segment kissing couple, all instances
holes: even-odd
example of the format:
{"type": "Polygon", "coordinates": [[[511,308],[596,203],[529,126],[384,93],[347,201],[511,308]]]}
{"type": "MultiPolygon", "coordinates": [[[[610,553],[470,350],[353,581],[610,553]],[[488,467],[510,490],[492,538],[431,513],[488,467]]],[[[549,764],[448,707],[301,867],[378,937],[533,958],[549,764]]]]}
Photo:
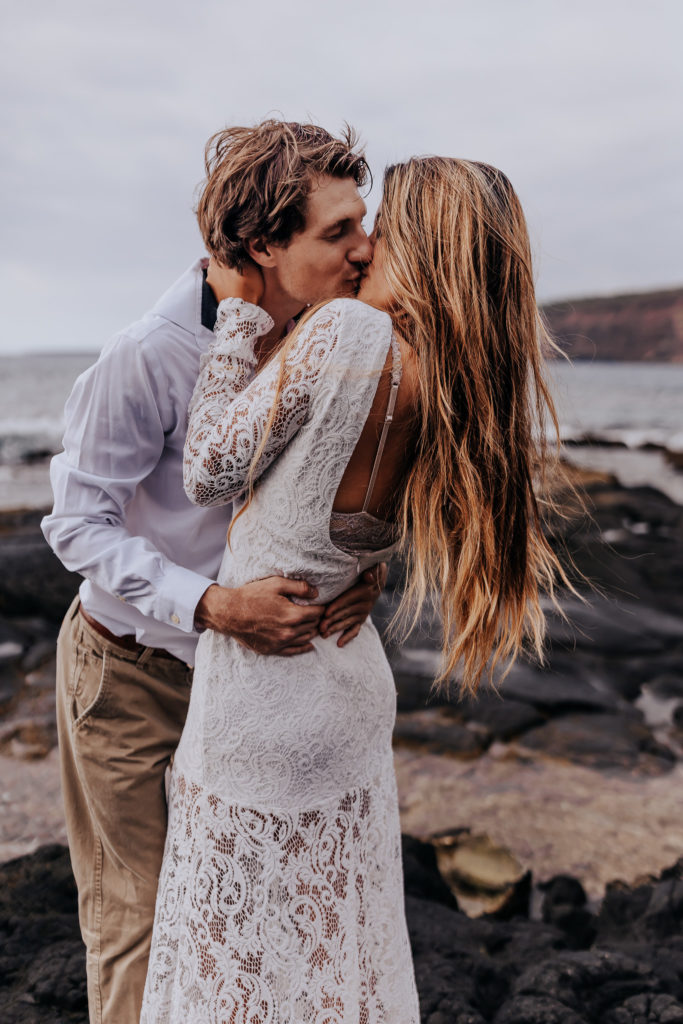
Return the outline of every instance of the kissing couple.
{"type": "Polygon", "coordinates": [[[528,645],[540,652],[544,625],[538,597],[564,575],[543,534],[533,484],[542,455],[535,431],[552,404],[542,377],[543,331],[536,305],[527,227],[518,198],[504,173],[486,164],[444,157],[420,157],[387,168],[372,235],[363,228],[368,168],[351,130],[340,139],[313,125],[269,121],[219,132],[207,144],[206,177],[196,213],[207,251],[141,319],[115,337],[75,386],[67,404],[64,449],[51,463],[55,507],[42,523],[46,538],[65,565],[85,577],[58,640],[58,721],[63,792],[87,963],[90,1021],[103,1024],[418,1024],[419,1010],[404,911],[398,806],[391,745],[396,699],[392,675],[369,613],[385,581],[387,560],[399,550],[405,562],[404,622],[414,621],[424,600],[436,600],[443,620],[443,663],[436,685],[474,692],[484,675],[528,645]]]}

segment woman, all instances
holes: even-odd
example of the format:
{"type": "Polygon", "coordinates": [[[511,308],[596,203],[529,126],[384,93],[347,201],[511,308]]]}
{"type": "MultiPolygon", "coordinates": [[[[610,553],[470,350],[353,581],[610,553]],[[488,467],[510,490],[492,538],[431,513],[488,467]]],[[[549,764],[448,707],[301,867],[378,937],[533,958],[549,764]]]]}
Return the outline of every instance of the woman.
{"type": "MultiPolygon", "coordinates": [[[[270,574],[306,577],[325,603],[404,541],[410,573],[406,601],[413,613],[432,591],[440,593],[444,627],[444,683],[460,668],[462,685],[473,690],[492,663],[515,655],[525,641],[540,651],[543,624],[538,586],[550,588],[559,567],[543,536],[531,481],[538,455],[532,433],[549,402],[540,374],[540,326],[534,296],[527,232],[519,202],[505,176],[489,166],[464,161],[425,157],[388,169],[377,223],[375,255],[356,300],[337,300],[311,312],[274,359],[258,372],[255,345],[272,328],[270,319],[259,307],[259,275],[233,273],[233,298],[221,303],[215,339],[192,400],[187,447],[186,490],[200,504],[237,503],[219,580],[232,586],[270,574]]],[[[391,749],[395,704],[394,683],[375,628],[367,622],[354,642],[341,649],[332,638],[319,638],[295,661],[256,655],[225,636],[208,632],[201,637],[188,719],[174,764],[169,819],[142,1021],[321,1024],[417,1024],[419,1014],[403,907],[398,810],[391,749]]]]}

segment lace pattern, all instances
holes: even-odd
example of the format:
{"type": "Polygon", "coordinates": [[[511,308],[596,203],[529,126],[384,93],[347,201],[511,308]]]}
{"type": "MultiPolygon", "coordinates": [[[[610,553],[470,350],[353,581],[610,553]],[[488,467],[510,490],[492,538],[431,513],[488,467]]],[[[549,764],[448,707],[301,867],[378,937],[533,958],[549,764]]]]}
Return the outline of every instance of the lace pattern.
{"type": "MultiPolygon", "coordinates": [[[[316,638],[312,652],[294,659],[258,656],[227,637],[207,630],[200,639],[188,718],[173,766],[167,842],[160,882],[141,1024],[418,1024],[419,1013],[403,907],[399,824],[391,745],[395,708],[395,687],[377,632],[369,620],[352,643],[340,650],[334,638],[316,638]]],[[[257,468],[253,501],[235,520],[218,579],[230,587],[272,574],[308,578],[325,602],[347,588],[362,569],[391,553],[391,546],[361,554],[339,550],[330,535],[332,506],[339,483],[371,407],[391,339],[390,318],[354,300],[338,300],[322,308],[302,329],[283,366],[276,359],[256,375],[253,345],[268,323],[236,300],[229,300],[194,396],[186,450],[186,487],[193,498],[209,505],[233,501],[240,512],[250,468],[272,414],[273,428],[257,468]]]]}
{"type": "Polygon", "coordinates": [[[269,426],[267,443],[256,468],[259,476],[305,422],[312,393],[320,376],[325,370],[336,341],[334,329],[335,311],[331,311],[324,320],[317,319],[315,330],[301,333],[299,343],[285,364],[283,378],[280,382],[281,361],[275,358],[250,388],[257,364],[254,349],[255,341],[273,327],[273,321],[264,311],[241,300],[229,299],[219,303],[215,341],[202,368],[190,405],[189,429],[185,449],[184,482],[187,495],[197,504],[207,506],[227,503],[240,495],[245,489],[251,465],[264,434],[269,426]],[[279,388],[280,394],[271,425],[270,414],[279,388]]]}
{"type": "Polygon", "coordinates": [[[392,781],[377,779],[338,797],[332,804],[294,814],[231,804],[183,776],[176,777],[171,798],[171,815],[181,823],[170,838],[159,887],[176,897],[161,904],[155,925],[156,950],[165,949],[151,964],[153,983],[160,997],[153,1017],[143,1014],[142,1020],[231,1021],[288,1024],[323,1021],[333,1024],[350,1021],[396,1024],[410,1020],[411,979],[400,972],[411,956],[404,930],[395,935],[396,906],[402,905],[400,839],[397,820],[383,794],[392,781]],[[375,847],[379,836],[382,840],[381,857],[375,847]]]}
{"type": "Polygon", "coordinates": [[[331,512],[329,534],[336,547],[343,551],[360,555],[367,555],[379,550],[388,548],[399,542],[400,530],[396,524],[380,519],[366,512],[350,513],[333,512],[331,512]]]}

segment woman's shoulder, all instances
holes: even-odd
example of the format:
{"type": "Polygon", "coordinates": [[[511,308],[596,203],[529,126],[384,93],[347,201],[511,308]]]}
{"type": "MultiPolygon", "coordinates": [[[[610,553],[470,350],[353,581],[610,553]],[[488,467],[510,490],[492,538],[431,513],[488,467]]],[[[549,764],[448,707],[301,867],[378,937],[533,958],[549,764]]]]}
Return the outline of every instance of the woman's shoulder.
{"type": "Polygon", "coordinates": [[[389,335],[392,329],[391,319],[387,313],[355,298],[342,297],[331,300],[322,305],[313,316],[312,322],[318,321],[323,322],[331,317],[341,326],[354,325],[370,325],[376,328],[384,328],[389,335]]]}

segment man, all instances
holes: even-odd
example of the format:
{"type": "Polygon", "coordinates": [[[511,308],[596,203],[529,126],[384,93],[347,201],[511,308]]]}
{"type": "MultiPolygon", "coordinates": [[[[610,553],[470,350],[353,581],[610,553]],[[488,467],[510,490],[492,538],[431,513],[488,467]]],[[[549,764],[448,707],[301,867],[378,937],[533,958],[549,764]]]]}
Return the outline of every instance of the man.
{"type": "Polygon", "coordinates": [[[232,590],[215,584],[231,510],[197,508],[189,503],[182,489],[182,459],[188,407],[203,351],[207,348],[221,297],[221,266],[241,267],[250,259],[260,267],[266,287],[262,304],[276,324],[259,351],[263,359],[280,343],[296,313],[321,299],[354,294],[363,264],[371,259],[371,247],[362,225],[366,207],[357,189],[366,181],[367,167],[350,133],[341,141],[315,126],[266,121],[254,128],[233,128],[215,135],[207,147],[207,180],[198,205],[198,223],[211,258],[195,263],[144,317],[110,342],[95,365],[78,380],[66,408],[65,450],[52,461],[51,475],[55,499],[53,513],[42,521],[46,538],[66,566],[86,577],[78,597],[67,614],[58,643],[58,718],[62,779],[71,856],[79,891],[79,915],[87,953],[90,1019],[97,1024],[133,1024],[139,1016],[166,825],[164,773],[179,740],[187,708],[195,644],[201,628],[216,628],[261,653],[295,656],[309,649],[314,635],[340,632],[340,645],[355,637],[379,590],[377,573],[326,607],[294,604],[291,597],[315,600],[315,591],[304,581],[270,578],[232,590]]]}

